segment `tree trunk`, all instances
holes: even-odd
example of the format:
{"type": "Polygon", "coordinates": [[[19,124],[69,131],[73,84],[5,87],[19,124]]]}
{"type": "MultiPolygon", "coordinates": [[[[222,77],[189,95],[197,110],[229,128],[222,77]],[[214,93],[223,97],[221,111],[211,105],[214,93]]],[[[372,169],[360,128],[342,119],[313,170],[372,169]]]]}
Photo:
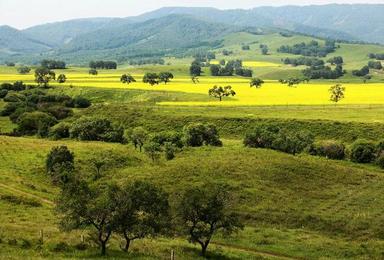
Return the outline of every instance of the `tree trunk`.
{"type": "Polygon", "coordinates": [[[222,101],[222,97],[220,95],[219,100],[222,101]]]}
{"type": "Polygon", "coordinates": [[[125,247],[123,249],[124,252],[128,252],[130,246],[131,240],[126,233],[124,233],[124,237],[126,241],[125,247]]]}
{"type": "Polygon", "coordinates": [[[103,255],[103,257],[106,253],[106,241],[100,241],[101,245],[101,255],[103,255]]]}
{"type": "Polygon", "coordinates": [[[203,244],[201,245],[202,249],[202,253],[201,251],[203,257],[207,256],[206,255],[206,251],[208,246],[208,244],[203,244]]]}

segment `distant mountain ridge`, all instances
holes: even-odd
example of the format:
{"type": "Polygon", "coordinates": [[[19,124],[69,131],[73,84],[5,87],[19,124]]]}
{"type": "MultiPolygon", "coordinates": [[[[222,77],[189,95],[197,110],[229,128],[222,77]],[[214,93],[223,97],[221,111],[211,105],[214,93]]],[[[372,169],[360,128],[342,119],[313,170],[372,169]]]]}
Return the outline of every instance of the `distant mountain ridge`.
{"type": "Polygon", "coordinates": [[[246,10],[241,9],[231,10],[221,10],[213,8],[183,7],[166,7],[134,17],[118,18],[94,18],[78,19],[35,26],[24,30],[19,30],[6,26],[0,26],[0,58],[12,56],[51,54],[59,55],[63,53],[74,56],[78,54],[89,56],[97,54],[117,56],[121,54],[137,52],[144,56],[146,52],[164,53],[172,49],[184,49],[215,45],[227,34],[234,32],[250,30],[254,32],[260,32],[268,30],[287,30],[319,37],[355,41],[376,42],[384,44],[384,4],[372,5],[365,4],[355,5],[333,5],[305,6],[263,7],[246,10]]]}

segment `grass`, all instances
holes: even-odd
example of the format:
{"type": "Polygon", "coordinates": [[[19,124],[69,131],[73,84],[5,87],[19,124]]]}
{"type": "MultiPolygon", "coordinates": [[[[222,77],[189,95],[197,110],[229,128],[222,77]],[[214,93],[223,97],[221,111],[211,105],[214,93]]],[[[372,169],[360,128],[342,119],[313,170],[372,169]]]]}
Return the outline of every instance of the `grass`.
{"type": "MultiPolygon", "coordinates": [[[[92,142],[58,141],[49,141],[41,139],[0,137],[1,147],[12,147],[6,150],[1,150],[2,163],[0,167],[0,194],[11,194],[42,204],[37,207],[0,200],[1,215],[0,220],[3,224],[0,231],[2,256],[29,256],[49,258],[93,258],[97,256],[96,248],[80,251],[72,248],[79,243],[81,232],[64,233],[58,230],[56,217],[49,202],[53,201],[58,191],[52,186],[44,171],[44,162],[46,154],[52,146],[64,144],[75,152],[77,165],[81,168],[81,172],[89,174],[92,170],[87,163],[93,151],[121,154],[132,162],[120,168],[114,168],[104,172],[106,181],[126,182],[135,179],[146,179],[161,186],[172,194],[171,201],[175,200],[177,194],[192,184],[196,185],[207,181],[224,182],[230,185],[237,201],[236,206],[246,223],[247,229],[231,237],[217,236],[210,250],[212,258],[223,259],[273,259],[280,256],[317,258],[326,256],[330,258],[360,257],[367,258],[376,258],[381,256],[381,210],[376,205],[381,203],[384,199],[380,191],[384,185],[383,173],[375,167],[354,164],[349,162],[340,162],[302,155],[296,156],[260,149],[244,149],[238,141],[224,140],[224,148],[198,148],[188,149],[178,155],[174,161],[167,162],[162,160],[159,164],[152,164],[150,160],[130,146],[92,142]],[[46,240],[41,249],[35,249],[40,229],[44,229],[46,240]],[[66,242],[72,249],[64,252],[56,252],[52,249],[60,242],[66,242]],[[20,249],[22,239],[30,240],[33,246],[29,249],[20,249]],[[9,239],[16,239],[19,245],[13,246],[7,245],[9,239]],[[14,164],[16,157],[18,164],[14,164]]],[[[188,244],[182,237],[175,240],[160,238],[134,242],[131,255],[139,259],[155,259],[167,257],[171,249],[176,250],[176,255],[185,259],[194,259],[198,253],[198,248],[188,244]]],[[[110,246],[110,256],[118,258],[125,256],[118,250],[119,240],[115,237],[110,246]]]]}

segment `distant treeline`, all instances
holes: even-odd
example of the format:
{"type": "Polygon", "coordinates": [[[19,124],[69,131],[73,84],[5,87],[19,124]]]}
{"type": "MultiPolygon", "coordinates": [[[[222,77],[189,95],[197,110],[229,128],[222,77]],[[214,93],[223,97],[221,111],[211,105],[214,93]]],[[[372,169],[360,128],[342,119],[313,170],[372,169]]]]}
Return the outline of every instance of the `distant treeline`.
{"type": "Polygon", "coordinates": [[[289,64],[295,66],[303,65],[308,66],[320,66],[324,65],[324,61],[320,59],[316,58],[304,57],[301,57],[297,58],[286,58],[282,60],[284,64],[289,64]]]}
{"type": "Polygon", "coordinates": [[[93,69],[117,69],[117,63],[113,61],[92,61],[89,63],[89,67],[93,69]]]}
{"type": "Polygon", "coordinates": [[[164,65],[165,63],[164,59],[160,58],[145,58],[147,59],[142,59],[130,60],[129,63],[131,65],[138,65],[155,64],[164,65]]]}
{"type": "Polygon", "coordinates": [[[54,60],[42,60],[41,62],[41,66],[48,69],[65,69],[66,67],[66,63],[64,61],[54,60]]]}
{"type": "Polygon", "coordinates": [[[326,55],[335,51],[336,47],[335,41],[330,40],[326,40],[325,44],[326,45],[322,46],[316,41],[312,41],[308,44],[303,42],[292,46],[286,45],[281,46],[277,51],[283,53],[289,53],[297,55],[310,56],[321,57],[325,57],[326,55]]]}

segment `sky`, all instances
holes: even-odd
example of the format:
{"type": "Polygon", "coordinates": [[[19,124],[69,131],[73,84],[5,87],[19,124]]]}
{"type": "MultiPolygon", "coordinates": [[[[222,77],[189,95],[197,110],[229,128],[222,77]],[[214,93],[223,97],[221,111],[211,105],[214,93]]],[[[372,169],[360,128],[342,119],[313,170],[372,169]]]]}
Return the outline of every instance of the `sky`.
{"type": "Polygon", "coordinates": [[[45,23],[79,18],[98,17],[123,17],[134,16],[163,7],[170,6],[185,6],[208,7],[213,7],[221,9],[236,9],[234,8],[248,9],[259,6],[303,5],[314,4],[345,3],[349,4],[358,3],[379,3],[384,4],[384,0],[288,0],[193,0],[186,1],[184,0],[0,0],[0,25],[9,25],[18,29],[22,29],[36,25],[45,23]]]}

